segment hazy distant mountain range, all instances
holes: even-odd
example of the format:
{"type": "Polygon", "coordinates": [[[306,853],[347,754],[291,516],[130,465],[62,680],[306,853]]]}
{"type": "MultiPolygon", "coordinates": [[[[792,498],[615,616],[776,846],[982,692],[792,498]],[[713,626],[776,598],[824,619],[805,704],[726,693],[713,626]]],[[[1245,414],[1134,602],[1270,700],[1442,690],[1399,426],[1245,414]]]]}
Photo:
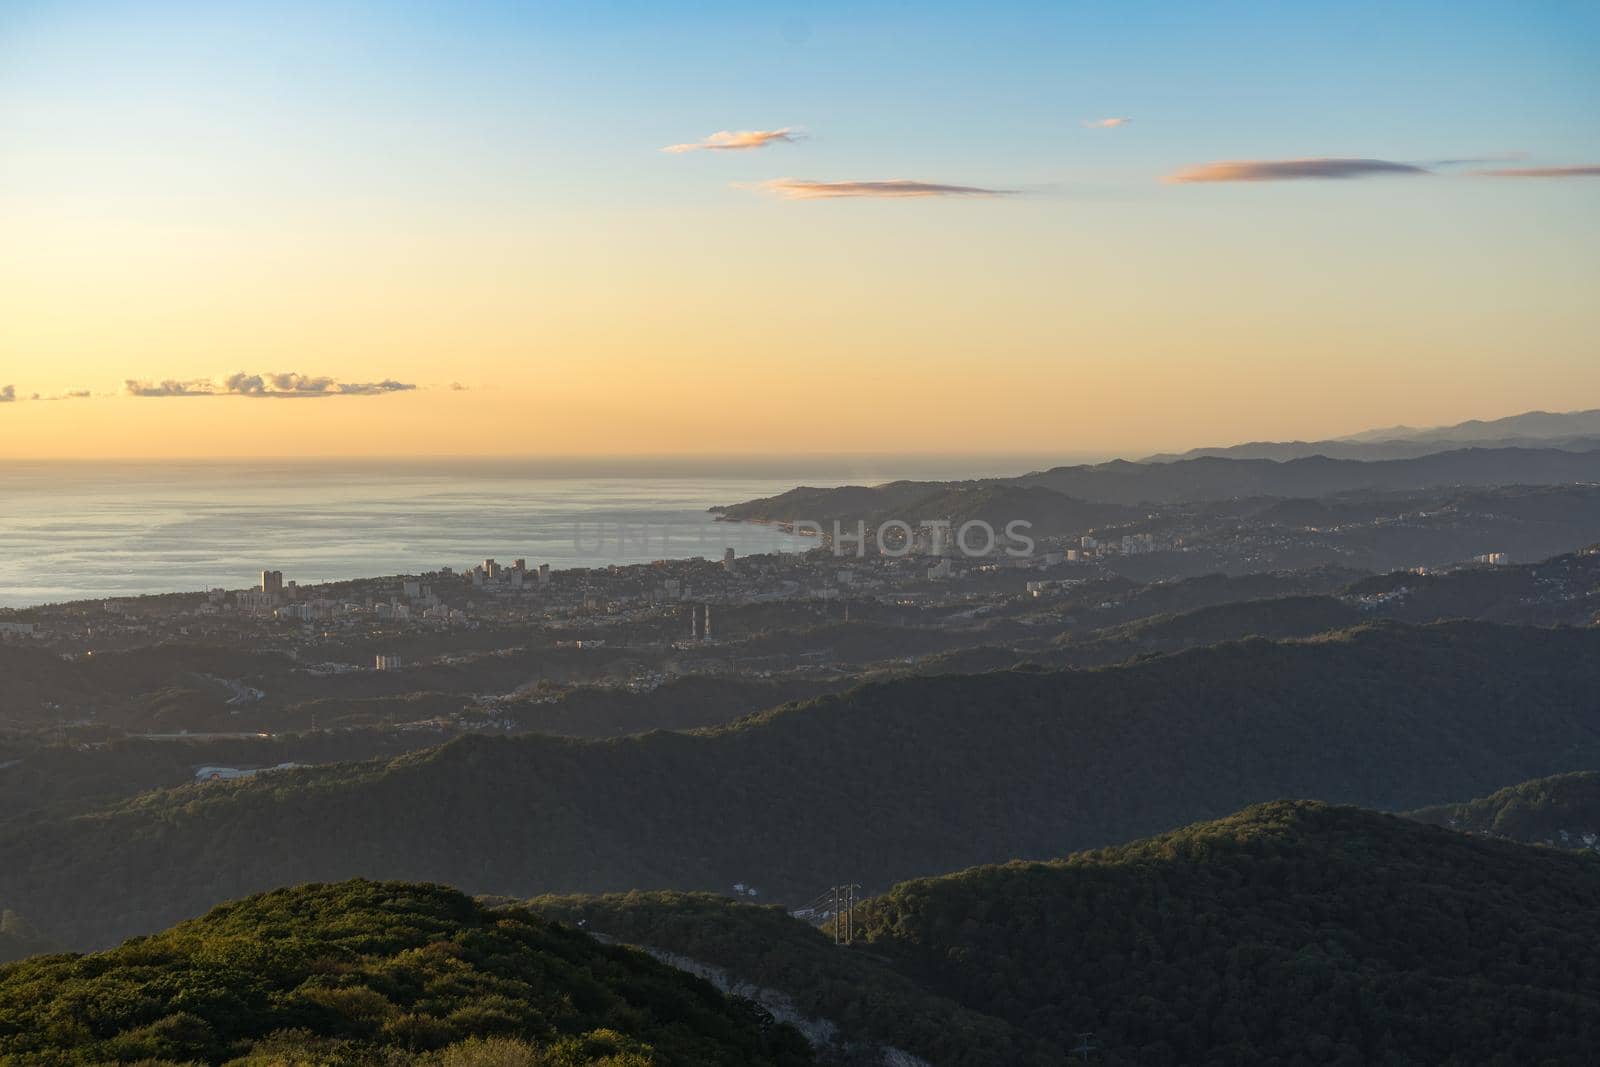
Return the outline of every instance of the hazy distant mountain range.
{"type": "Polygon", "coordinates": [[[1343,493],[1410,491],[1455,486],[1555,485],[1600,481],[1600,409],[1564,413],[1530,412],[1494,420],[1475,420],[1439,428],[1388,427],[1329,441],[1258,442],[1100,463],[1060,466],[1015,477],[942,482],[905,480],[874,486],[798,487],[780,495],[713,509],[727,519],[763,522],[880,520],[891,517],[940,515],[956,520],[1002,516],[1027,518],[1047,534],[1125,521],[1140,507],[1260,497],[1311,498],[1343,493]]]}
{"type": "Polygon", "coordinates": [[[1557,438],[1600,435],[1600,408],[1559,413],[1535,411],[1489,420],[1469,420],[1449,426],[1421,429],[1402,426],[1364,431],[1340,439],[1351,441],[1415,440],[1483,442],[1518,437],[1546,440],[1557,438]]]}
{"type": "Polygon", "coordinates": [[[1207,457],[1287,461],[1318,455],[1336,459],[1375,460],[1412,458],[1444,451],[1471,448],[1555,448],[1571,451],[1589,451],[1600,448],[1600,409],[1559,413],[1536,411],[1490,420],[1472,420],[1449,426],[1422,429],[1404,426],[1373,429],[1331,440],[1279,442],[1252,442],[1229,446],[1197,448],[1181,453],[1164,453],[1145,457],[1140,463],[1165,463],[1207,457]]]}
{"type": "Polygon", "coordinates": [[[1469,447],[1400,459],[1338,459],[1317,455],[1288,459],[1201,456],[1169,462],[1124,461],[1058,467],[1014,477],[957,482],[892,482],[877,486],[798,487],[781,494],[713,509],[729,520],[768,522],[866,520],[870,525],[890,516],[921,520],[933,514],[959,521],[992,515],[1029,518],[1047,532],[1127,520],[1141,506],[1230,500],[1250,497],[1311,498],[1351,492],[1388,492],[1460,487],[1565,485],[1600,481],[1600,440],[1596,438],[1593,450],[1577,451],[1555,446],[1495,448],[1469,447]],[[1043,515],[1039,489],[1066,496],[1043,515]]]}
{"type": "Polygon", "coordinates": [[[1229,459],[1205,457],[1165,464],[1115,462],[1091,466],[1061,467],[1016,478],[1017,484],[1046,488],[1083,500],[1125,504],[1189,502],[1255,496],[1307,498],[1361,490],[1403,491],[1448,486],[1553,485],[1600,480],[1600,450],[1575,452],[1559,448],[1470,448],[1437,452],[1407,459],[1356,461],[1314,456],[1286,461],[1229,459]]]}

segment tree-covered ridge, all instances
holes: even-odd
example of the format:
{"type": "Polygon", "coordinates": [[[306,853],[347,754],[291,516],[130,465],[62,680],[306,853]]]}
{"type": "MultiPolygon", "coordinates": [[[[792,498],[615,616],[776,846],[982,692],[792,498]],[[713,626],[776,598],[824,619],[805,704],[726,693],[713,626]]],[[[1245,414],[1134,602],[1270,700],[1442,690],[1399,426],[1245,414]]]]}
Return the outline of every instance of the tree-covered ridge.
{"type": "Polygon", "coordinates": [[[1016,863],[905,883],[866,905],[865,927],[873,949],[889,954],[933,991],[1058,1043],[1092,1034],[1100,1062],[1148,1065],[1269,1063],[1520,1064],[1588,1062],[1600,1037],[1600,859],[1465,836],[1394,817],[1311,802],[1276,802],[1144,841],[1046,863],[1016,863]]]}
{"type": "MultiPolygon", "coordinates": [[[[1374,813],[1302,803],[1273,803],[1161,837],[1050,863],[984,868],[898,886],[866,909],[869,943],[840,950],[831,936],[774,909],[703,894],[651,893],[536,899],[528,906],[554,918],[722,968],[730,981],[780,993],[803,1014],[838,1026],[838,1047],[897,1047],[931,1062],[988,1067],[1063,1063],[1081,1034],[1095,1033],[1093,1062],[1464,1063],[1575,1062],[1559,1035],[1573,1031],[1566,1021],[1535,1033],[1530,1042],[1485,1043],[1486,1026],[1474,1023],[1454,1036],[1436,1021],[1422,1037],[1441,1042],[1424,1049],[1403,1036],[1386,1045],[1382,1028],[1413,1030],[1404,1013],[1473,1013],[1497,1023],[1519,1003],[1592,1020],[1600,952],[1583,940],[1594,925],[1596,864],[1435,831],[1374,813]],[[1121,1031],[1156,1033],[1170,1025],[1192,1043],[1183,1047],[1138,1041],[1121,1031]],[[1218,1032],[1258,1024],[1272,1035],[1220,1043],[1218,1032]],[[1280,1033],[1256,1008],[1236,1019],[1248,997],[1288,1020],[1280,1033]],[[1329,1025],[1320,1024],[1321,998],[1334,1002],[1329,1025]],[[1156,1000],[1177,1006],[1160,1018],[1156,1000]],[[1554,955],[1540,946],[1562,940],[1554,955]]],[[[1579,776],[1559,776],[1502,793],[1547,796],[1579,776]]]]}
{"type": "Polygon", "coordinates": [[[1386,625],[1308,642],[1245,641],[1097,670],[909,678],[869,686],[696,734],[659,733],[604,741],[469,738],[391,761],[286,771],[216,788],[167,790],[106,811],[0,834],[0,898],[50,936],[71,947],[97,947],[276,884],[367,876],[450,883],[474,893],[612,892],[630,889],[723,889],[738,881],[759,886],[771,901],[803,902],[824,886],[849,879],[875,892],[905,878],[1020,857],[1046,857],[1135,838],[1287,795],[1400,811],[1488,792],[1507,782],[1600,764],[1600,630],[1528,630],[1473,624],[1414,628],[1386,625]]]}
{"type": "Polygon", "coordinates": [[[800,1065],[812,1061],[804,1038],[698,980],[626,948],[609,946],[521,909],[490,911],[458,892],[438,886],[357,881],[274,891],[218,907],[205,916],[93,956],[41,956],[0,967],[0,1063],[10,1067],[114,1063],[232,1063],[240,1066],[505,1063],[528,1067],[684,1065],[800,1065]]]}
{"type": "Polygon", "coordinates": [[[1434,806],[1410,813],[1411,818],[1471,833],[1486,834],[1523,842],[1569,848],[1600,849],[1600,772],[1580,771],[1537,779],[1505,788],[1483,798],[1463,803],[1434,806]]]}

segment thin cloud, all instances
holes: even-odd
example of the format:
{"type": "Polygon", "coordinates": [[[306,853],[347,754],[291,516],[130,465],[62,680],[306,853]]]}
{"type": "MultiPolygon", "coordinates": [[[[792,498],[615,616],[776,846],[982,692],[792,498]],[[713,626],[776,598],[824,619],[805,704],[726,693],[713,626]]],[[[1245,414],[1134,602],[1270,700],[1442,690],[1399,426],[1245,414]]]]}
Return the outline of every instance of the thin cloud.
{"type": "Polygon", "coordinates": [[[790,178],[779,178],[762,182],[737,186],[769,193],[784,199],[799,200],[838,198],[868,198],[901,199],[945,197],[969,198],[1012,196],[1016,191],[901,179],[870,181],[821,181],[790,178]]]}
{"type": "Polygon", "coordinates": [[[1426,168],[1412,164],[1373,159],[1349,158],[1306,158],[1286,160],[1215,161],[1186,168],[1164,178],[1167,183],[1255,182],[1293,180],[1348,179],[1376,176],[1406,176],[1431,174],[1426,168]]]}
{"type": "Polygon", "coordinates": [[[1470,166],[1514,162],[1528,158],[1528,154],[1524,152],[1508,152],[1472,158],[1457,158],[1431,161],[1423,165],[1433,167],[1447,167],[1470,166]]]}
{"type": "Polygon", "coordinates": [[[386,379],[380,382],[368,383],[343,383],[336,386],[333,395],[378,395],[396,392],[413,391],[418,387],[414,384],[405,383],[392,379],[386,379]]]}
{"type": "Polygon", "coordinates": [[[1503,178],[1563,178],[1600,176],[1600,164],[1583,165],[1499,169],[1470,172],[1476,176],[1503,178]]]}
{"type": "Polygon", "coordinates": [[[775,143],[793,143],[804,136],[792,126],[773,130],[718,131],[701,141],[666,146],[660,151],[676,154],[698,151],[744,151],[764,148],[775,143]]]}
{"type": "Polygon", "coordinates": [[[390,379],[374,382],[342,382],[327,376],[308,376],[295,373],[279,373],[259,375],[240,372],[218,380],[183,380],[169,379],[154,383],[130,379],[125,382],[126,393],[138,397],[197,397],[230,396],[276,398],[292,398],[346,396],[363,396],[415,390],[418,386],[390,379]]]}
{"type": "Polygon", "coordinates": [[[19,403],[27,401],[55,401],[60,400],[86,398],[92,394],[87,390],[75,390],[56,395],[46,395],[36,392],[23,396],[19,396],[14,385],[7,385],[0,387],[0,403],[19,403]]]}
{"type": "Polygon", "coordinates": [[[1132,120],[1128,117],[1108,117],[1095,120],[1085,120],[1082,124],[1085,128],[1098,129],[1108,129],[1117,128],[1129,124],[1132,120]]]}

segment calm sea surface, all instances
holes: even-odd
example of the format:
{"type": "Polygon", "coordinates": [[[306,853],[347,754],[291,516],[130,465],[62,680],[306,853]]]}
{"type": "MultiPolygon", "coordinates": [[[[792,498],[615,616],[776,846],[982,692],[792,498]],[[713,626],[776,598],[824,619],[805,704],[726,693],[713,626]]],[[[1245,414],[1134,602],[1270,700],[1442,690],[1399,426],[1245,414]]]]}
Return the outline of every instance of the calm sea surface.
{"type": "Polygon", "coordinates": [[[943,478],[1016,473],[1049,465],[1047,457],[952,461],[932,457],[859,459],[683,460],[488,461],[474,460],[202,463],[148,462],[100,463],[9,462],[0,466],[0,606],[252,585],[266,567],[302,583],[466,567],[486,557],[550,564],[558,569],[698,556],[718,558],[728,545],[741,554],[796,548],[796,540],[766,527],[715,522],[706,508],[781,492],[796,485],[874,484],[896,478],[943,478]]]}

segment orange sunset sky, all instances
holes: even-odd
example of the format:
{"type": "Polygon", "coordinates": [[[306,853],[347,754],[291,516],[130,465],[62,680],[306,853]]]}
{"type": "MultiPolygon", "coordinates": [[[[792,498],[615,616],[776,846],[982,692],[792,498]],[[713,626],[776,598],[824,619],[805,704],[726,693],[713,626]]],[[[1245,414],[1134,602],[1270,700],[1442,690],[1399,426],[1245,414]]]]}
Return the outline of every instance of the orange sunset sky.
{"type": "Polygon", "coordinates": [[[1351,433],[1365,428],[1600,406],[1600,83],[1596,8],[1580,5],[1411,5],[1402,13],[1360,5],[1183,5],[819,6],[797,19],[755,6],[705,5],[669,16],[613,7],[471,4],[444,6],[19,3],[0,10],[0,389],[0,457],[859,452],[1112,453],[1351,433]]]}

